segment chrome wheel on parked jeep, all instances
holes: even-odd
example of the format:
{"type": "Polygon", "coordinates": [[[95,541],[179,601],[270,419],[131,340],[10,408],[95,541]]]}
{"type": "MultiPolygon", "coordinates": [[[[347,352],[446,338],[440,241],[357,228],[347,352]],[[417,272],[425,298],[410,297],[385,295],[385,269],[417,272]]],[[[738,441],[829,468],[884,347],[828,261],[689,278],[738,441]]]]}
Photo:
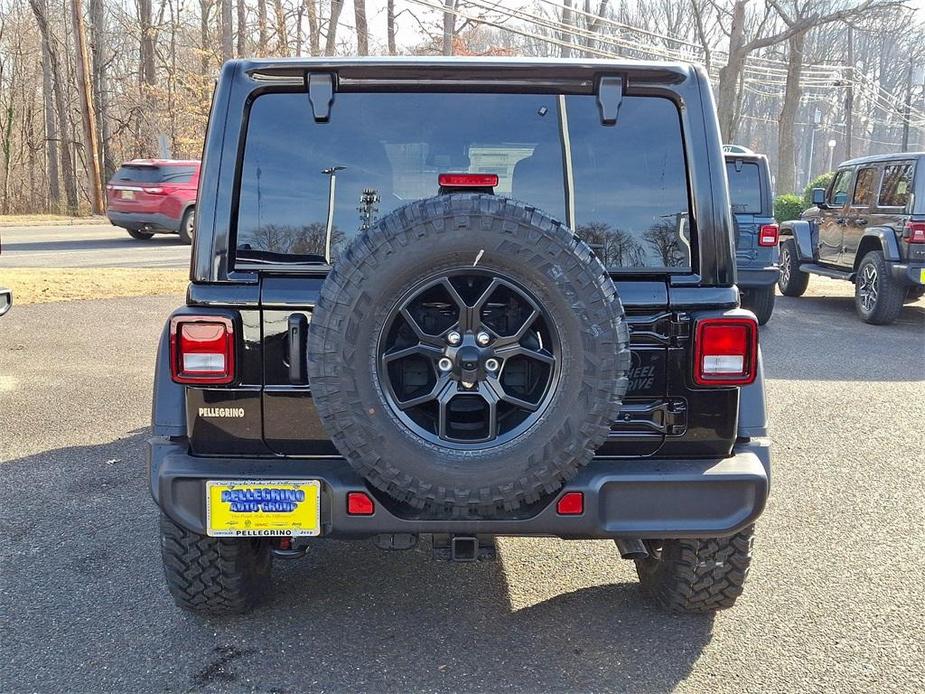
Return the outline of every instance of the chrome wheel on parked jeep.
{"type": "Polygon", "coordinates": [[[409,429],[428,441],[446,446],[471,449],[504,444],[536,423],[553,397],[560,370],[561,345],[553,319],[533,296],[508,276],[466,268],[442,273],[423,281],[398,302],[388,318],[379,343],[378,379],[386,400],[395,414],[409,429]]]}
{"type": "Polygon", "coordinates": [[[607,272],[585,243],[559,223],[531,207],[500,197],[477,194],[452,194],[414,202],[391,213],[355,239],[327,276],[312,318],[308,347],[308,370],[314,401],[328,434],[347,461],[372,484],[397,499],[433,515],[492,517],[554,493],[586,464],[606,438],[626,390],[630,355],[622,306],[607,272]]]}

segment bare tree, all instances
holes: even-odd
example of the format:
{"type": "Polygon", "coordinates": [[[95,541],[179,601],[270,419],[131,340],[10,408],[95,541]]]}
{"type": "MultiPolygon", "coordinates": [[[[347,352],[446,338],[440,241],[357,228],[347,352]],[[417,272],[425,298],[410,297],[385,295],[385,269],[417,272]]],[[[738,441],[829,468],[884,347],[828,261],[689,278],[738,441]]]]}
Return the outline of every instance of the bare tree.
{"type": "Polygon", "coordinates": [[[324,55],[329,56],[333,56],[336,51],[336,37],[340,14],[343,7],[343,0],[331,0],[330,13],[327,30],[325,44],[324,55]]]}
{"type": "Polygon", "coordinates": [[[368,41],[368,28],[366,14],[365,0],[354,0],[355,18],[355,25],[357,37],[357,53],[361,56],[365,56],[369,54],[368,41]]]}
{"type": "Polygon", "coordinates": [[[315,56],[320,55],[320,30],[319,13],[317,0],[304,0],[307,14],[309,29],[309,41],[310,55],[315,56]]]}
{"type": "Polygon", "coordinates": [[[275,26],[277,37],[277,54],[281,56],[288,56],[290,52],[285,12],[282,4],[282,0],[273,0],[274,10],[275,26]]]}
{"type": "Polygon", "coordinates": [[[237,44],[236,48],[238,58],[246,56],[247,23],[246,0],[237,0],[236,6],[237,10],[237,33],[236,31],[237,44]]]}
{"type": "Polygon", "coordinates": [[[263,57],[267,55],[268,41],[268,24],[266,0],[258,0],[258,55],[263,57]]]}
{"type": "Polygon", "coordinates": [[[395,11],[394,0],[387,0],[387,37],[388,53],[393,56],[397,54],[395,32],[395,11]]]}
{"type": "Polygon", "coordinates": [[[457,0],[444,0],[443,25],[443,36],[442,51],[443,55],[448,56],[453,55],[453,41],[456,35],[456,18],[455,13],[457,0]]]}
{"type": "Polygon", "coordinates": [[[57,116],[60,145],[58,149],[64,185],[68,213],[73,215],[77,214],[78,208],[77,190],[73,164],[69,150],[70,146],[67,134],[69,126],[64,94],[64,85],[58,59],[58,54],[50,33],[47,15],[47,6],[45,0],[29,0],[30,6],[36,19],[42,37],[43,51],[49,58],[51,79],[54,89],[55,108],[57,116]]]}
{"type": "Polygon", "coordinates": [[[71,0],[71,12],[76,44],[76,67],[78,91],[80,97],[85,146],[85,157],[87,164],[88,186],[93,214],[101,215],[105,211],[99,155],[99,149],[93,100],[93,93],[90,81],[89,60],[81,0],[71,0]]]}
{"type": "Polygon", "coordinates": [[[220,5],[221,25],[221,47],[222,51],[221,55],[223,63],[233,57],[233,13],[232,0],[219,0],[220,5]]]}

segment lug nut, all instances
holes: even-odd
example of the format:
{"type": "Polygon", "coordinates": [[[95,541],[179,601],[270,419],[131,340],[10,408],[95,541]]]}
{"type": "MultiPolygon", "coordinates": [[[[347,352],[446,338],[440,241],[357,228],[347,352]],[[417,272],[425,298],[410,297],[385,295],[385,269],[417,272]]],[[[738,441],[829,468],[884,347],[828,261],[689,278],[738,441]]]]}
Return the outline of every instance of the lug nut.
{"type": "Polygon", "coordinates": [[[438,362],[438,368],[442,371],[446,372],[452,370],[452,361],[446,357],[441,357],[438,362]]]}
{"type": "Polygon", "coordinates": [[[461,336],[459,332],[455,331],[451,331],[451,332],[447,334],[446,339],[449,344],[454,346],[459,344],[461,341],[461,336]]]}
{"type": "Polygon", "coordinates": [[[486,346],[490,341],[490,337],[488,333],[483,331],[478,333],[476,337],[476,340],[479,346],[486,346]]]}
{"type": "Polygon", "coordinates": [[[485,363],[485,369],[491,372],[497,371],[499,367],[499,363],[497,359],[493,358],[489,358],[485,363]]]}

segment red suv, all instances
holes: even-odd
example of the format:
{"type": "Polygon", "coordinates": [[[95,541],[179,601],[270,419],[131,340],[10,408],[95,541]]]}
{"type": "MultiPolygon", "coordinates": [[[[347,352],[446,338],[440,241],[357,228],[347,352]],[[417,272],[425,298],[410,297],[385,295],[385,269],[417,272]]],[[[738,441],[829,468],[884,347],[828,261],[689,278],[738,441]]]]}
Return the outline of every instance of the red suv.
{"type": "Polygon", "coordinates": [[[134,239],[148,240],[156,233],[176,233],[184,243],[191,243],[194,226],[195,205],[201,162],[193,160],[136,159],[123,164],[107,185],[107,216],[113,225],[125,228],[134,239]]]}

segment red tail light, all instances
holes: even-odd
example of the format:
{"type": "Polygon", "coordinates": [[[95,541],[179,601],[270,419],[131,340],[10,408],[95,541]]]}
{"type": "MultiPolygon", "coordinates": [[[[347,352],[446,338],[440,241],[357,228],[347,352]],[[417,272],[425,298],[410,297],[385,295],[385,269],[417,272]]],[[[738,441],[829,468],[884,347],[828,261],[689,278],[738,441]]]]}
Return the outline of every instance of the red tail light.
{"type": "Polygon", "coordinates": [[[443,173],[438,175],[438,182],[441,187],[497,187],[499,180],[498,174],[449,173],[443,173]]]}
{"type": "Polygon", "coordinates": [[[756,377],[758,342],[757,344],[758,328],[757,323],[753,318],[745,317],[704,318],[697,322],[695,333],[695,358],[693,379],[696,384],[703,386],[712,386],[747,385],[752,383],[756,377]]]}
{"type": "Polygon", "coordinates": [[[164,188],[157,186],[155,187],[143,187],[143,192],[153,195],[162,195],[167,193],[164,188]]]}
{"type": "Polygon", "coordinates": [[[904,230],[903,239],[908,243],[925,243],[925,222],[908,222],[904,230]]]}
{"type": "Polygon", "coordinates": [[[234,365],[235,347],[233,322],[228,318],[212,316],[176,316],[170,322],[170,353],[172,377],[175,382],[191,384],[228,384],[234,379],[234,365]]]}
{"type": "Polygon", "coordinates": [[[758,246],[771,247],[778,245],[779,237],[779,228],[777,224],[761,225],[758,238],[758,246]]]}

